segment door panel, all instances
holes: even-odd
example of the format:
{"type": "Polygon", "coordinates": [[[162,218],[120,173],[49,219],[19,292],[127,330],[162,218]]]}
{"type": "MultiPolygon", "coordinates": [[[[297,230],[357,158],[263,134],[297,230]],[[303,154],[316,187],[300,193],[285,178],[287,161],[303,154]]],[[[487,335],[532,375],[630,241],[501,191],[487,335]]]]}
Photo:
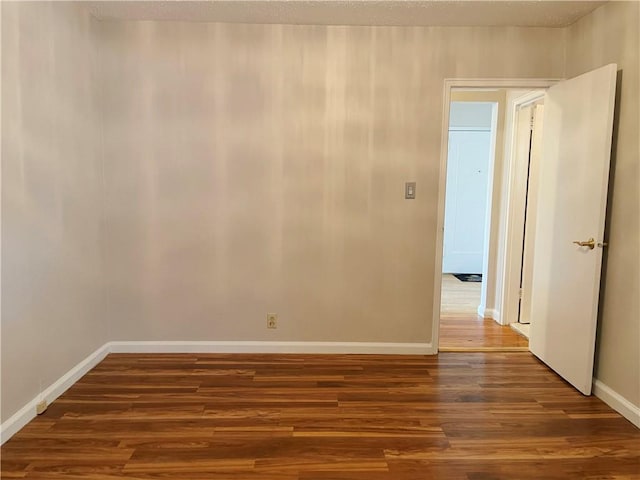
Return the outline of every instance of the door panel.
{"type": "Polygon", "coordinates": [[[584,394],[591,394],[602,253],[602,248],[581,247],[572,242],[593,239],[598,243],[603,240],[608,181],[617,67],[612,64],[558,84],[549,89],[544,100],[544,130],[539,175],[535,246],[531,284],[531,317],[530,348],[532,352],[584,394]]]}
{"type": "Polygon", "coordinates": [[[488,170],[490,163],[492,133],[487,130],[450,130],[449,135],[449,150],[448,155],[444,235],[443,273],[482,273],[487,197],[488,170]]]}

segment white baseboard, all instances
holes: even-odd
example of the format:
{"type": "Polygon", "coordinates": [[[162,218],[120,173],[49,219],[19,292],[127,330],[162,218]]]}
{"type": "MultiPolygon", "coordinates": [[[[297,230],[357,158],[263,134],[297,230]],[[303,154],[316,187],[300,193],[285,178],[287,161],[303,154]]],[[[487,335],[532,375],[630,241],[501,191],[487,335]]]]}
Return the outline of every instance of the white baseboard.
{"type": "Polygon", "coordinates": [[[116,353],[271,353],[350,354],[406,354],[429,355],[437,353],[431,343],[402,343],[348,342],[299,342],[277,341],[115,341],[110,343],[110,351],[116,353]]]}
{"type": "Polygon", "coordinates": [[[43,391],[40,395],[33,399],[13,415],[0,425],[0,444],[3,444],[36,416],[36,406],[40,401],[46,400],[48,406],[54,401],[91,369],[106,357],[109,352],[109,344],[107,343],[92,353],[43,391]]]}
{"type": "Polygon", "coordinates": [[[498,310],[494,309],[489,309],[481,305],[480,304],[477,311],[478,315],[484,318],[490,318],[500,323],[500,314],[498,310]]]}
{"type": "Polygon", "coordinates": [[[635,405],[612,389],[607,385],[597,379],[594,379],[593,388],[593,393],[608,405],[623,416],[638,428],[640,428],[640,407],[635,405]]]}

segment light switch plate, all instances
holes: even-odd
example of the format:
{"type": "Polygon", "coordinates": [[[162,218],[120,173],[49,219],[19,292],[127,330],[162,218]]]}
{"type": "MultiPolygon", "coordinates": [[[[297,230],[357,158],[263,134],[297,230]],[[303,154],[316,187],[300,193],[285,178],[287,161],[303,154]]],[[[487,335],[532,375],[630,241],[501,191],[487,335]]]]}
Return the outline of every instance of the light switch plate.
{"type": "Polygon", "coordinates": [[[406,182],[405,185],[405,199],[415,199],[416,197],[416,182],[406,182]]]}

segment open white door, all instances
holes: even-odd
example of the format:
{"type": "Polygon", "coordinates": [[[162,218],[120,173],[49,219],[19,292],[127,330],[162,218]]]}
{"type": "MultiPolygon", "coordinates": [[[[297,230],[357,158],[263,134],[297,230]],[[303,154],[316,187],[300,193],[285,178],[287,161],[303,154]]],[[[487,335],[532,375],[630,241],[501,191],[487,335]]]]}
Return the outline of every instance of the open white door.
{"type": "Polygon", "coordinates": [[[550,87],[545,97],[543,145],[538,174],[537,211],[531,291],[531,314],[530,349],[534,354],[585,395],[591,394],[600,282],[603,240],[608,184],[615,96],[617,65],[611,64],[550,87]],[[584,247],[574,242],[584,242],[584,247]]]}

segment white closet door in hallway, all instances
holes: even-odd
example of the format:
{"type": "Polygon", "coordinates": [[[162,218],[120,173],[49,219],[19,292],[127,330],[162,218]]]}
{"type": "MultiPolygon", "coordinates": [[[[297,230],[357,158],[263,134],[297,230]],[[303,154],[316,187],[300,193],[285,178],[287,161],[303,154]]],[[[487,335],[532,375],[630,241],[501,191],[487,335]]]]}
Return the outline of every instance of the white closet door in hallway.
{"type": "Polygon", "coordinates": [[[486,215],[488,174],[492,151],[492,133],[490,129],[457,129],[452,127],[449,132],[449,143],[447,173],[444,236],[443,273],[482,273],[486,215]]]}

